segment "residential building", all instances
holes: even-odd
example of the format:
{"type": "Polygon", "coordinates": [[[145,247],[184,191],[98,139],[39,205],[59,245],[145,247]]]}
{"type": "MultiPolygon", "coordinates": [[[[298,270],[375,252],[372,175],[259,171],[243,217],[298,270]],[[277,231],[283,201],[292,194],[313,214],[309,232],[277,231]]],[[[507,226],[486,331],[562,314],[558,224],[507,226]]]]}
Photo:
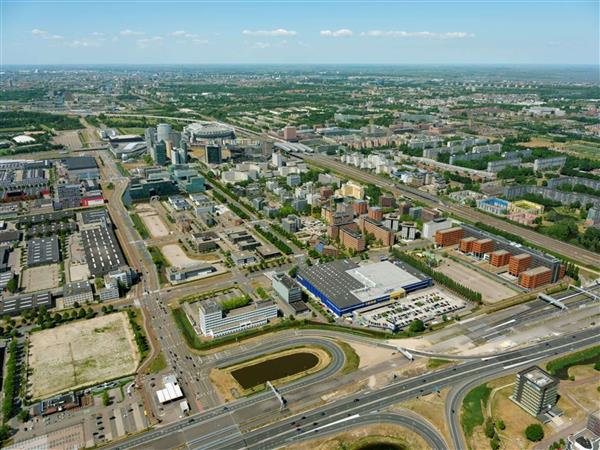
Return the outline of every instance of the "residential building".
{"type": "Polygon", "coordinates": [[[509,273],[514,276],[518,276],[530,267],[532,259],[531,255],[526,253],[522,253],[517,255],[511,255],[509,258],[509,273]]]}
{"type": "Polygon", "coordinates": [[[539,266],[534,268],[524,271],[519,275],[519,285],[525,288],[534,289],[538,287],[551,282],[552,280],[552,272],[548,267],[539,266]]]}
{"type": "Polygon", "coordinates": [[[437,231],[435,235],[435,244],[442,247],[457,245],[464,235],[464,229],[461,227],[452,227],[454,228],[445,229],[437,231]]]}
{"type": "Polygon", "coordinates": [[[343,247],[359,252],[366,250],[366,241],[362,234],[347,227],[342,227],[339,231],[339,237],[340,243],[343,247]]]}

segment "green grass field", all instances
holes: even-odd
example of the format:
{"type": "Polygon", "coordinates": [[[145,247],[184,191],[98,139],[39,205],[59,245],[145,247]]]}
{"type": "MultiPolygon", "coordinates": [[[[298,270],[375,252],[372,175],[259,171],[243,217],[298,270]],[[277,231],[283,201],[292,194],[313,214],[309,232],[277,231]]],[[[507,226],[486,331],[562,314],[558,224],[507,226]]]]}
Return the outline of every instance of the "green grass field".
{"type": "Polygon", "coordinates": [[[483,425],[484,421],[483,411],[488,402],[491,390],[486,384],[482,384],[469,392],[465,397],[463,402],[461,418],[461,422],[465,436],[470,437],[477,426],[483,425]]]}

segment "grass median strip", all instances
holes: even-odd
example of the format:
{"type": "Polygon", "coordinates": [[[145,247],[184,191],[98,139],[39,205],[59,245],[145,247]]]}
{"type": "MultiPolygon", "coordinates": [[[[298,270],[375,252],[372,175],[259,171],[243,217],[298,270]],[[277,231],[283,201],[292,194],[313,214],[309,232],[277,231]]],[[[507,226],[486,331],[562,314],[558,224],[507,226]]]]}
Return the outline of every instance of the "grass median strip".
{"type": "Polygon", "coordinates": [[[596,346],[580,351],[579,351],[551,361],[547,363],[546,368],[549,373],[563,380],[569,379],[569,368],[574,366],[581,365],[592,364],[600,362],[600,346],[596,346]]]}
{"type": "Polygon", "coordinates": [[[482,384],[469,392],[465,397],[463,401],[461,419],[462,426],[465,436],[470,437],[477,426],[483,425],[484,421],[484,416],[483,411],[487,404],[492,389],[487,386],[487,384],[482,384]]]}

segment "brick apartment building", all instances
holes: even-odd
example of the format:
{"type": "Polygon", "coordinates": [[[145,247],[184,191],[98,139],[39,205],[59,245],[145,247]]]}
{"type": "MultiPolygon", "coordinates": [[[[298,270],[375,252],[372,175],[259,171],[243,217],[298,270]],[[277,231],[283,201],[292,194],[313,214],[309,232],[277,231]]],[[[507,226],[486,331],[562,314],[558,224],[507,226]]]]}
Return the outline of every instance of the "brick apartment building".
{"type": "Polygon", "coordinates": [[[518,276],[530,267],[532,260],[531,255],[524,253],[516,255],[511,255],[509,259],[509,273],[514,276],[518,276]]]}
{"type": "Polygon", "coordinates": [[[492,252],[490,255],[490,264],[496,267],[501,267],[506,265],[510,262],[509,261],[511,255],[509,251],[503,250],[499,250],[492,252]]]}
{"type": "Polygon", "coordinates": [[[375,238],[375,240],[380,240],[384,246],[392,246],[394,243],[394,234],[391,230],[384,226],[379,222],[369,217],[362,216],[359,222],[360,229],[365,233],[372,234],[375,238]]]}
{"type": "Polygon", "coordinates": [[[455,245],[457,245],[464,235],[464,230],[460,227],[454,227],[449,229],[441,230],[437,231],[435,235],[435,241],[436,245],[444,247],[455,245]]]}
{"type": "Polygon", "coordinates": [[[519,277],[519,285],[525,288],[533,289],[551,282],[552,280],[552,271],[546,267],[540,266],[535,268],[522,272],[519,277]]]}

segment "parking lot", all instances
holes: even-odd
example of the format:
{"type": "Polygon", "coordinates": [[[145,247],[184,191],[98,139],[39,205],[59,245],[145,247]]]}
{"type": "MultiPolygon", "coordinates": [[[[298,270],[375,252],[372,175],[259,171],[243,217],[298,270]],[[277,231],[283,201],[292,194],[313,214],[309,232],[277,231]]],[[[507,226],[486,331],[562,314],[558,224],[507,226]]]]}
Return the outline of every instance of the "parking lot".
{"type": "Polygon", "coordinates": [[[466,302],[460,299],[452,297],[448,294],[437,289],[429,289],[396,301],[380,307],[376,307],[370,310],[362,312],[355,312],[355,316],[360,324],[372,327],[394,330],[402,330],[406,328],[415,320],[421,320],[425,323],[436,323],[442,320],[444,316],[448,317],[467,306],[466,302]]]}
{"type": "Polygon", "coordinates": [[[58,264],[52,264],[43,266],[29,268],[23,271],[23,276],[22,285],[25,292],[31,292],[43,290],[50,290],[59,286],[60,282],[60,273],[58,264]]]}

